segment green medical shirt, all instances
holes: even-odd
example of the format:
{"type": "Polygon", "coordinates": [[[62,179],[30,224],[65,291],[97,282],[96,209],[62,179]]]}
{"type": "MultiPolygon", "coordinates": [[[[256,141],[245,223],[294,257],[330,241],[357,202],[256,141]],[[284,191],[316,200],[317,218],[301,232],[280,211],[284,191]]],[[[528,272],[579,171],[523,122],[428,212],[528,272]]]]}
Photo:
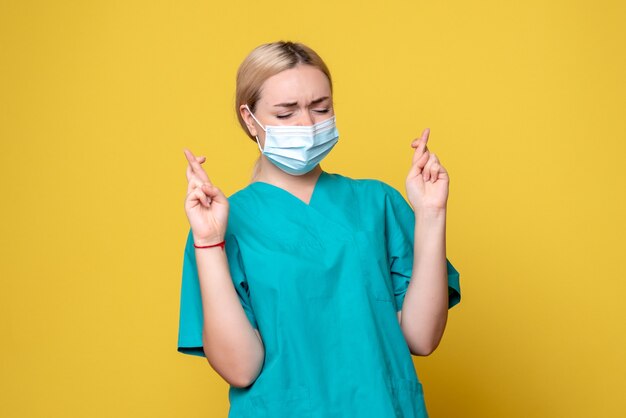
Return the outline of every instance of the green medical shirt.
{"type": "MultiPolygon", "coordinates": [[[[380,181],[371,179],[355,179],[322,171],[308,205],[282,188],[263,182],[252,183],[229,197],[230,209],[225,248],[233,283],[243,308],[252,326],[259,329],[265,348],[265,359],[260,375],[246,388],[229,387],[230,418],[280,418],[287,417],[310,418],[352,417],[367,418],[402,418],[427,417],[422,387],[417,377],[409,349],[398,322],[396,312],[401,309],[411,276],[413,260],[414,212],[398,190],[380,181]]],[[[192,235],[190,230],[185,251],[181,292],[178,349],[182,353],[203,356],[202,343],[203,314],[192,235]]],[[[449,308],[460,302],[459,274],[447,260],[449,295],[449,308]]]]}

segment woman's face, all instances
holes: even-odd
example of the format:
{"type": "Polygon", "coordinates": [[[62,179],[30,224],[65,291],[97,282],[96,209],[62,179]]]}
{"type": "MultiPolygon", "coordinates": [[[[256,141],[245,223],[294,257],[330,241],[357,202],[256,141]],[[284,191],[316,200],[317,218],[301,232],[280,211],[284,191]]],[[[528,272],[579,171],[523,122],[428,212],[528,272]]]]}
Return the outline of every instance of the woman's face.
{"type": "MultiPolygon", "coordinates": [[[[281,72],[267,79],[262,86],[260,98],[256,105],[255,116],[263,126],[270,125],[312,125],[327,119],[334,115],[330,85],[329,81],[325,74],[315,67],[308,65],[297,65],[296,67],[281,72]]],[[[262,128],[250,115],[247,109],[242,105],[240,111],[252,136],[258,136],[262,148],[264,146],[265,134],[262,128]]]]}

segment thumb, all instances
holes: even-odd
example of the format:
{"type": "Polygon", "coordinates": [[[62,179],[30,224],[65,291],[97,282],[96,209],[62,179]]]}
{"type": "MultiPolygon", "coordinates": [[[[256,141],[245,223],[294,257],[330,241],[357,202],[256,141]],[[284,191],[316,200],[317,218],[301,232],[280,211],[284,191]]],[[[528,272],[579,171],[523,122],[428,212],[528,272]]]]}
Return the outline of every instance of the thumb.
{"type": "Polygon", "coordinates": [[[212,184],[206,183],[204,183],[203,188],[204,191],[210,196],[212,200],[218,203],[225,204],[229,203],[228,202],[227,198],[219,188],[212,184]]]}

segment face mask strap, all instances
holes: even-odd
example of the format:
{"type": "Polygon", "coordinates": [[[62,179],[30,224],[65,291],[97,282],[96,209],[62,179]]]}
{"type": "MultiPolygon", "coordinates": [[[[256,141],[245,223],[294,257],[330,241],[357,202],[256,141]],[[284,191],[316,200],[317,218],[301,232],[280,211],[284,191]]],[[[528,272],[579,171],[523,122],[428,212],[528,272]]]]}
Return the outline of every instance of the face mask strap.
{"type": "Polygon", "coordinates": [[[260,127],[265,131],[267,131],[266,130],[263,126],[254,115],[253,113],[250,109],[248,105],[249,104],[245,104],[245,106],[249,112],[250,114],[260,127]]]}

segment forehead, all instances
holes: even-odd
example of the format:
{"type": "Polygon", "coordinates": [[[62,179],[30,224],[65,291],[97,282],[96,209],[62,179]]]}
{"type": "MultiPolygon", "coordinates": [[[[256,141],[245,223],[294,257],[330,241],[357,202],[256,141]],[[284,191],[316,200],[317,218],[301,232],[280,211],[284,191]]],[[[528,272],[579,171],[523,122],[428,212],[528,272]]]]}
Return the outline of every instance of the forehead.
{"type": "Polygon", "coordinates": [[[278,103],[291,102],[306,103],[323,96],[330,96],[330,84],[328,79],[322,71],[315,67],[308,65],[299,65],[295,67],[281,72],[267,79],[264,83],[261,90],[260,100],[263,104],[271,106],[278,103]]]}

